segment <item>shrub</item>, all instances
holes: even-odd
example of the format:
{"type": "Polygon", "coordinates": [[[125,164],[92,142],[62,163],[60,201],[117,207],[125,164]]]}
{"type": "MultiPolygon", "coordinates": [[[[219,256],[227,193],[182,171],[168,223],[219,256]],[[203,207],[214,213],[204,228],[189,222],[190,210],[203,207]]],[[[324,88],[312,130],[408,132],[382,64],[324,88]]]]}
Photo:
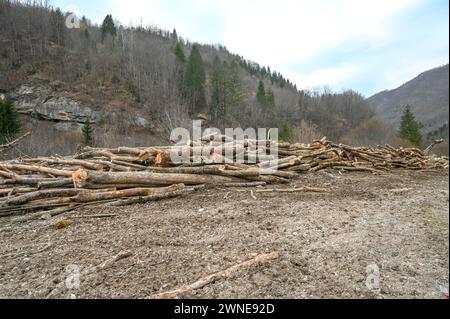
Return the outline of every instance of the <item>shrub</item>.
{"type": "Polygon", "coordinates": [[[0,142],[3,143],[7,141],[12,139],[20,130],[20,124],[17,113],[15,109],[11,100],[7,99],[1,100],[0,98],[0,142]]]}

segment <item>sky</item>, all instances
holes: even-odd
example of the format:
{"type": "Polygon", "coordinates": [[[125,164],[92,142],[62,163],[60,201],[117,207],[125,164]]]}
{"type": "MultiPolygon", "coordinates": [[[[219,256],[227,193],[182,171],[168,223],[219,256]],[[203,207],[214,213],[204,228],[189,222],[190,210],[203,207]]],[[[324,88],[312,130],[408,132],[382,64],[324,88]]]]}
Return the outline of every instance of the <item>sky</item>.
{"type": "Polygon", "coordinates": [[[125,25],[154,25],[169,30],[176,29],[179,35],[194,42],[225,45],[228,50],[279,72],[296,84],[299,89],[309,89],[326,86],[335,91],[353,89],[368,97],[382,90],[396,88],[424,71],[449,63],[449,0],[107,0],[103,1],[81,0],[52,0],[51,5],[82,15],[99,24],[108,13],[125,25]]]}

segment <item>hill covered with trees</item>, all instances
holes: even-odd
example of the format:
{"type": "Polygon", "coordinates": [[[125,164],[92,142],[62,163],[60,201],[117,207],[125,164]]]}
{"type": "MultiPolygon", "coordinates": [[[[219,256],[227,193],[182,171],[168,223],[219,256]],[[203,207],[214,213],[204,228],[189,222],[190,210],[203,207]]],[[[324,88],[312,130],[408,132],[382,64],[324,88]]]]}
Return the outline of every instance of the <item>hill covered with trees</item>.
{"type": "Polygon", "coordinates": [[[24,2],[0,0],[0,74],[0,91],[12,98],[21,116],[26,118],[23,127],[34,131],[25,149],[30,154],[61,152],[71,153],[77,144],[83,143],[83,125],[88,119],[92,125],[93,143],[99,146],[148,145],[157,139],[167,141],[168,134],[175,127],[192,127],[191,119],[200,116],[208,118],[211,126],[222,127],[278,127],[283,139],[307,142],[325,135],[336,141],[357,144],[395,143],[396,132],[393,128],[375,117],[375,113],[362,95],[354,91],[332,92],[326,89],[311,91],[300,90],[280,73],[227,50],[226,46],[194,43],[186,40],[175,30],[164,30],[154,26],[125,26],[108,14],[101,25],[92,24],[87,17],[81,17],[77,27],[68,27],[67,20],[71,14],[39,2],[24,2]]]}
{"type": "Polygon", "coordinates": [[[368,99],[378,116],[395,126],[399,126],[403,111],[404,105],[410,105],[412,110],[421,124],[423,133],[431,137],[448,139],[449,98],[449,64],[426,71],[399,87],[393,90],[378,93],[368,99]]]}

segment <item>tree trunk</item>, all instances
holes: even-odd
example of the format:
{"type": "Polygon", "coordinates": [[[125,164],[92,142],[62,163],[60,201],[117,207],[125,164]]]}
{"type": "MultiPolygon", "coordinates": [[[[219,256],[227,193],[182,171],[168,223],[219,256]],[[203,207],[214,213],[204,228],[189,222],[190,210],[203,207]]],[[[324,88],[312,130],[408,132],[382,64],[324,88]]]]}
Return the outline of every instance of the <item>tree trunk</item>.
{"type": "Polygon", "coordinates": [[[234,178],[214,175],[177,174],[168,174],[145,172],[99,172],[93,171],[79,170],[73,173],[73,179],[75,187],[80,188],[84,187],[88,182],[102,184],[131,184],[164,185],[169,185],[182,183],[186,185],[211,184],[214,185],[239,181],[234,178]]]}

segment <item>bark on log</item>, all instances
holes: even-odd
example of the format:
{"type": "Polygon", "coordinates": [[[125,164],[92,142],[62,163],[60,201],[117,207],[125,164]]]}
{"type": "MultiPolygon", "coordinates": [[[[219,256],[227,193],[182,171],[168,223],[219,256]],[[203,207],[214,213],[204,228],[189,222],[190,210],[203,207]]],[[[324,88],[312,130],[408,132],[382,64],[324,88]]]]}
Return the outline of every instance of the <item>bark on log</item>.
{"type": "Polygon", "coordinates": [[[13,187],[15,188],[0,189],[0,196],[10,195],[26,193],[36,191],[37,189],[38,188],[22,187],[13,187]]]}
{"type": "Polygon", "coordinates": [[[227,187],[231,187],[229,188],[236,187],[251,187],[264,186],[268,184],[265,182],[250,182],[246,183],[244,182],[242,183],[227,183],[222,186],[227,187]]]}
{"type": "Polygon", "coordinates": [[[86,190],[80,189],[71,189],[55,189],[43,190],[31,192],[18,196],[12,198],[7,200],[6,203],[8,205],[19,205],[24,204],[33,200],[55,197],[64,196],[73,196],[82,192],[86,192],[86,190]]]}
{"type": "Polygon", "coordinates": [[[163,185],[169,185],[182,183],[186,185],[207,184],[220,184],[232,182],[236,182],[236,179],[222,176],[210,175],[180,174],[166,174],[146,172],[112,172],[108,173],[104,172],[98,172],[82,170],[78,170],[72,174],[75,188],[81,188],[85,186],[87,182],[90,182],[102,184],[140,184],[163,185]]]}
{"type": "Polygon", "coordinates": [[[76,166],[80,166],[84,167],[88,169],[97,170],[103,170],[103,165],[83,160],[74,159],[70,159],[48,158],[37,158],[35,159],[25,159],[24,161],[25,163],[36,162],[43,162],[51,164],[59,164],[76,166]]]}
{"type": "Polygon", "coordinates": [[[187,193],[195,190],[192,188],[183,188],[185,189],[180,189],[178,190],[161,193],[157,193],[152,195],[144,196],[133,197],[112,202],[109,203],[104,206],[124,206],[134,204],[142,204],[151,201],[156,201],[164,199],[176,197],[187,193]]]}
{"type": "Polygon", "coordinates": [[[64,170],[56,169],[43,166],[28,165],[18,164],[14,164],[0,163],[0,169],[16,170],[23,171],[28,171],[44,173],[53,175],[58,176],[71,177],[73,172],[74,171],[68,170],[70,169],[64,170]]]}
{"type": "MultiPolygon", "coordinates": [[[[58,185],[64,186],[67,185],[67,180],[60,179],[54,178],[29,178],[20,176],[18,176],[14,178],[13,183],[16,184],[21,184],[26,185],[35,186],[39,187],[39,185],[42,185],[50,187],[59,187],[58,185]]],[[[69,179],[70,182],[73,179],[69,179]]]]}
{"type": "Polygon", "coordinates": [[[131,171],[132,169],[129,165],[126,166],[115,163],[116,162],[115,160],[111,161],[101,160],[91,160],[92,162],[97,163],[109,168],[110,170],[117,171],[123,171],[128,172],[126,171],[131,171]]]}
{"type": "Polygon", "coordinates": [[[63,179],[54,179],[43,181],[41,181],[37,183],[37,187],[40,189],[47,188],[55,188],[73,185],[73,181],[72,178],[67,178],[63,179]]]}
{"type": "Polygon", "coordinates": [[[322,188],[306,187],[299,187],[301,188],[283,189],[266,189],[256,190],[257,193],[278,192],[281,193],[285,193],[304,192],[329,192],[329,190],[327,189],[322,188]]]}
{"type": "Polygon", "coordinates": [[[185,188],[184,184],[176,184],[168,187],[150,188],[133,188],[116,191],[102,192],[84,192],[73,197],[70,199],[74,202],[80,203],[81,202],[89,202],[105,200],[118,198],[140,196],[138,197],[143,197],[162,193],[166,193],[175,191],[180,190],[185,188]]]}

